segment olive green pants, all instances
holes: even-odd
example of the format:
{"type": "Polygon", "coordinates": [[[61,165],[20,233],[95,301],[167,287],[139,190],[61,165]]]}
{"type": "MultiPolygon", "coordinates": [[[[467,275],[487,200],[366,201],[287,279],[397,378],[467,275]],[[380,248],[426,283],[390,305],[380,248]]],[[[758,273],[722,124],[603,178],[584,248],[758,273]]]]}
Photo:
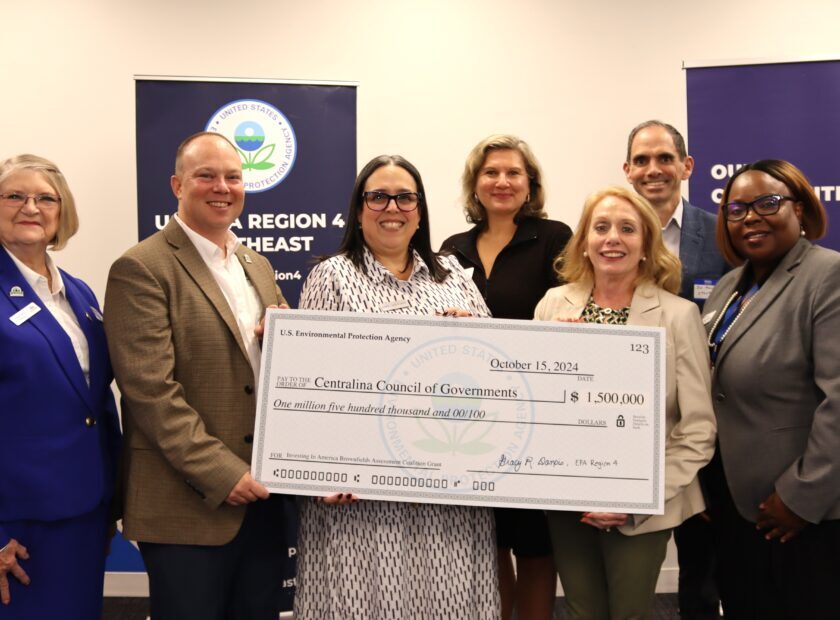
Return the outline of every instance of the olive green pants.
{"type": "Polygon", "coordinates": [[[625,536],[613,528],[610,533],[580,522],[581,512],[547,512],[556,566],[564,591],[568,618],[584,620],[643,620],[650,617],[654,599],[656,584],[671,533],[671,529],[633,536],[625,536]]]}

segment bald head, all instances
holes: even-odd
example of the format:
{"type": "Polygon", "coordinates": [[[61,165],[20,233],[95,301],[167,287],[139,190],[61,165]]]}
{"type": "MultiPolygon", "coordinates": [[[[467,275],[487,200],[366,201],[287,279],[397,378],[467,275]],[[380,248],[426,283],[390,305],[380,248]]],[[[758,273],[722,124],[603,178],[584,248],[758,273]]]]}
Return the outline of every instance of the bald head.
{"type": "Polygon", "coordinates": [[[190,145],[199,140],[210,140],[214,139],[219,140],[227,144],[238,156],[238,152],[235,146],[226,137],[219,133],[207,131],[201,131],[193,134],[184,139],[180,144],[176,152],[175,165],[175,175],[180,177],[183,172],[183,164],[184,154],[190,145]]]}

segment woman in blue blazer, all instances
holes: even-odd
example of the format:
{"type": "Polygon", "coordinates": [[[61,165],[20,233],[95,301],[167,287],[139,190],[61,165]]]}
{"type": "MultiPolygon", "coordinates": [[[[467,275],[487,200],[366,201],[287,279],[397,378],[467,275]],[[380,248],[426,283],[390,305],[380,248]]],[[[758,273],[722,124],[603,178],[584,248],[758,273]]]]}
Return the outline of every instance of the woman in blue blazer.
{"type": "Polygon", "coordinates": [[[101,617],[105,553],[113,520],[111,505],[120,442],[119,422],[110,386],[112,379],[100,309],[90,287],[55,266],[46,249],[61,249],[79,228],[73,197],[62,174],[52,162],[32,155],[22,155],[0,162],[0,338],[0,439],[0,616],[17,620],[56,617],[86,619],[101,617]]]}

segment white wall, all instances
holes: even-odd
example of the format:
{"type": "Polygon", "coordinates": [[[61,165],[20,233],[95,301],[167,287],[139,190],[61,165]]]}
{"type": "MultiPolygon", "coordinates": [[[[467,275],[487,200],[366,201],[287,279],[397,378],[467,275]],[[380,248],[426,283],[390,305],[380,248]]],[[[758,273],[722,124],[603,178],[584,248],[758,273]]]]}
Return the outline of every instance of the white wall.
{"type": "MultiPolygon", "coordinates": [[[[762,58],[840,57],[837,33],[840,3],[830,0],[701,1],[533,0],[311,0],[248,2],[225,0],[89,0],[2,1],[0,53],[0,157],[30,151],[54,159],[64,171],[78,200],[82,231],[56,259],[62,267],[86,280],[102,299],[108,268],[114,259],[137,240],[134,147],[134,74],[187,75],[359,81],[358,163],[383,152],[404,154],[422,171],[432,207],[434,243],[466,227],[458,203],[459,179],[465,155],[475,142],[492,132],[515,132],[529,141],[545,168],[550,216],[575,225],[585,194],[606,184],[625,182],[621,170],[627,132],[642,119],[659,118],[686,129],[684,61],[762,58]]],[[[721,93],[720,97],[750,97],[748,92],[721,93]]],[[[142,179],[143,183],[168,183],[168,179],[142,179]]]]}

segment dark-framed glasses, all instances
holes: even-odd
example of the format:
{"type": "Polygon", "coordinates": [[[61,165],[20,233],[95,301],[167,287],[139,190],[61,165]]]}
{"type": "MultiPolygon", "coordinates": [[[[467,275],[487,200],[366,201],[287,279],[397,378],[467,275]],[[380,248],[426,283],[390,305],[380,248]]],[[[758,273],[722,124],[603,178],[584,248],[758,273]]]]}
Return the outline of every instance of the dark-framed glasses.
{"type": "Polygon", "coordinates": [[[19,192],[0,193],[0,204],[13,208],[22,208],[31,198],[35,203],[36,207],[41,208],[49,208],[58,206],[61,202],[58,196],[51,194],[27,194],[19,192]]]}
{"type": "Polygon", "coordinates": [[[770,194],[761,196],[750,202],[731,202],[723,206],[726,220],[733,222],[743,220],[746,216],[749,210],[752,209],[756,215],[763,216],[772,215],[778,212],[783,201],[788,200],[796,201],[793,197],[774,194],[770,194]]]}
{"type": "Polygon", "coordinates": [[[415,192],[407,192],[391,195],[384,192],[374,191],[369,191],[362,194],[366,206],[373,211],[384,211],[388,206],[392,199],[400,211],[407,212],[414,211],[418,206],[422,194],[415,192]]]}

